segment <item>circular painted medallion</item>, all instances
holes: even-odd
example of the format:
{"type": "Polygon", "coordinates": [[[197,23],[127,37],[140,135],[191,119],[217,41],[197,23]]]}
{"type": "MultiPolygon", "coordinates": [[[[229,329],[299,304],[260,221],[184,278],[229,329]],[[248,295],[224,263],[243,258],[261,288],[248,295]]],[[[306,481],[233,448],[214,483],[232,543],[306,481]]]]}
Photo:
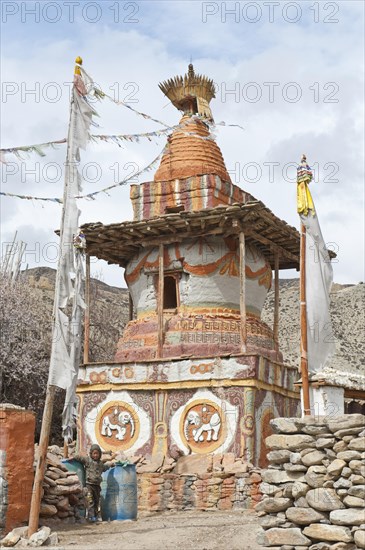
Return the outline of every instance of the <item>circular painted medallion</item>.
{"type": "Polygon", "coordinates": [[[125,450],[129,448],[134,444],[138,437],[140,429],[140,423],[136,412],[131,405],[124,402],[117,401],[113,401],[106,404],[99,413],[96,420],[95,433],[98,442],[103,449],[115,451],[120,450],[125,450]]]}
{"type": "Polygon", "coordinates": [[[221,446],[225,439],[225,429],[224,420],[221,408],[215,403],[211,401],[200,401],[191,404],[186,408],[181,417],[180,431],[182,439],[189,448],[195,453],[209,453],[221,446]]]}

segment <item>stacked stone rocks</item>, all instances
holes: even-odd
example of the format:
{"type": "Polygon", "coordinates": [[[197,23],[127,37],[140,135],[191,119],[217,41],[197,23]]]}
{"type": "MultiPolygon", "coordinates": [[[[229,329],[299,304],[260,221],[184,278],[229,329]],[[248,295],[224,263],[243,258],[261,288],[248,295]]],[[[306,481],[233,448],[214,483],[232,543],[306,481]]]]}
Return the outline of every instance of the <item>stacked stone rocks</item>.
{"type": "Polygon", "coordinates": [[[311,416],[300,418],[281,418],[270,421],[275,433],[266,439],[266,444],[271,450],[268,455],[270,463],[268,469],[262,472],[263,482],[260,487],[263,497],[262,501],[256,506],[264,532],[259,535],[259,543],[274,550],[353,550],[365,548],[365,416],[360,414],[319,417],[311,416]]]}
{"type": "MultiPolygon", "coordinates": [[[[145,511],[215,510],[235,510],[253,508],[261,499],[259,487],[262,480],[259,469],[241,459],[235,457],[232,452],[218,455],[188,455],[175,460],[170,457],[163,457],[159,462],[154,459],[150,461],[141,456],[131,457],[129,462],[136,463],[138,490],[138,509],[145,511]]],[[[44,482],[44,493],[41,505],[41,518],[43,525],[61,521],[72,523],[82,518],[84,507],[83,492],[77,475],[67,470],[62,461],[62,451],[56,446],[51,446],[47,455],[47,466],[44,482]]]]}
{"type": "MultiPolygon", "coordinates": [[[[40,515],[42,520],[55,520],[57,521],[62,520],[69,523],[73,523],[77,519],[79,519],[84,508],[83,495],[83,490],[78,477],[74,472],[70,472],[62,463],[59,456],[53,452],[47,452],[47,466],[45,474],[43,486],[44,492],[41,504],[40,515]]],[[[53,447],[52,450],[57,452],[57,448],[53,447]]]]}
{"type": "Polygon", "coordinates": [[[173,465],[169,472],[139,472],[138,477],[139,509],[152,511],[205,510],[235,510],[251,508],[260,500],[259,485],[261,481],[259,470],[255,469],[253,465],[235,457],[233,452],[219,455],[190,455],[182,457],[173,465]]]}

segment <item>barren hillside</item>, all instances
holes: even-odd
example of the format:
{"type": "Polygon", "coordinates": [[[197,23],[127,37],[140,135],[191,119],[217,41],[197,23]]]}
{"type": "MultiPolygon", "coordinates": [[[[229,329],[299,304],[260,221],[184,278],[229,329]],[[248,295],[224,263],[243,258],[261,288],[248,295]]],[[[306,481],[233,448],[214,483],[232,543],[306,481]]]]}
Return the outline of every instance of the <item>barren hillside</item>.
{"type": "MultiPolygon", "coordinates": [[[[364,374],[364,367],[365,345],[364,339],[365,329],[365,285],[361,283],[356,285],[344,285],[334,284],[331,294],[331,316],[333,328],[333,336],[336,346],[336,353],[331,362],[331,367],[342,372],[351,372],[355,374],[364,374]]],[[[284,355],[284,361],[299,368],[299,350],[300,340],[299,317],[299,279],[294,279],[280,280],[280,348],[284,355]]],[[[262,317],[271,327],[273,320],[274,293],[272,289],[268,295],[264,308],[262,317]]]]}
{"type": "MultiPolygon", "coordinates": [[[[110,286],[99,280],[95,279],[91,279],[90,290],[90,361],[113,360],[117,342],[124,327],[128,320],[128,290],[110,286]]],[[[34,292],[38,294],[49,306],[50,318],[51,319],[56,270],[46,267],[30,269],[22,275],[28,279],[30,286],[34,287],[34,292]]]]}

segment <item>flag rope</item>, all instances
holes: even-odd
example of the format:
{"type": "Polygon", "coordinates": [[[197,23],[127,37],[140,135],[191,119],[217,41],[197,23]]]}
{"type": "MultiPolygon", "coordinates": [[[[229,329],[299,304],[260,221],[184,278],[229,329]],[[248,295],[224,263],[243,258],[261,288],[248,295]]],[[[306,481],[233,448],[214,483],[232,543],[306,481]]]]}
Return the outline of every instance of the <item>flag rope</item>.
{"type": "MultiPolygon", "coordinates": [[[[166,127],[165,129],[148,132],[132,134],[90,134],[90,141],[96,143],[100,140],[109,143],[115,143],[120,147],[120,142],[126,141],[139,143],[140,139],[148,139],[150,142],[154,138],[165,136],[179,129],[183,130],[185,126],[191,123],[190,119],[180,124],[166,127]]],[[[47,156],[43,149],[49,147],[56,149],[57,144],[58,145],[67,143],[67,137],[59,140],[55,140],[38,144],[26,145],[0,149],[0,162],[6,164],[5,155],[14,154],[20,160],[24,160],[21,153],[27,154],[34,152],[41,157],[47,156]]],[[[204,140],[214,140],[215,136],[213,132],[210,136],[201,136],[194,132],[186,132],[184,134],[204,140]]],[[[222,126],[237,127],[243,130],[243,127],[237,124],[227,124],[223,121],[219,123],[210,123],[209,126],[213,129],[217,126],[222,126]]],[[[202,119],[197,114],[193,118],[202,119]]],[[[204,120],[205,124],[208,121],[204,120]]]]}
{"type": "MultiPolygon", "coordinates": [[[[150,171],[154,166],[158,162],[162,156],[164,152],[166,147],[165,146],[157,157],[151,161],[151,163],[137,172],[126,178],[114,184],[108,186],[100,190],[90,193],[77,195],[73,198],[80,199],[89,199],[94,200],[95,196],[101,193],[106,193],[110,190],[119,186],[122,186],[126,184],[131,180],[145,172],[150,171]]],[[[0,195],[5,196],[27,200],[46,201],[55,202],[61,204],[63,203],[63,199],[58,197],[41,197],[29,195],[22,195],[13,193],[9,193],[1,191],[0,195]]]]}

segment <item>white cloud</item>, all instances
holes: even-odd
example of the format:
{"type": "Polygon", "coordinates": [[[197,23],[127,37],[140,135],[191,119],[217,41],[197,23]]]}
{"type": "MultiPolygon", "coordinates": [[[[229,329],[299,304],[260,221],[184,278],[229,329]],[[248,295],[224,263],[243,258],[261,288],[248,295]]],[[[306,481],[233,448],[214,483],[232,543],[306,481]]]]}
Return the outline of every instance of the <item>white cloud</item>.
{"type": "MultiPolygon", "coordinates": [[[[295,208],[295,184],[284,180],[283,167],[290,162],[299,162],[301,153],[306,152],[309,162],[319,167],[319,182],[311,184],[325,239],[338,244],[339,262],[334,266],[335,280],[339,282],[356,282],[363,279],[361,260],[363,214],[362,135],[363,105],[362,54],[363,30],[361,26],[363,4],[359,2],[339,2],[338,23],[323,23],[323,18],[332,14],[320,12],[320,22],[315,24],[308,3],[301,3],[304,18],[296,24],[287,23],[282,16],[283,2],[274,23],[269,23],[267,14],[256,24],[227,17],[227,23],[222,23],[222,4],[216,2],[219,12],[202,23],[202,2],[139,2],[138,24],[113,24],[103,19],[95,26],[78,20],[73,26],[61,22],[47,27],[27,25],[17,26],[10,19],[6,30],[9,35],[3,52],[2,75],[4,83],[15,83],[19,91],[3,100],[2,147],[41,142],[66,137],[68,118],[68,88],[63,84],[72,80],[73,58],[82,54],[86,68],[103,88],[112,94],[118,89],[120,99],[136,99],[132,106],[170,124],[176,123],[180,116],[158,89],[158,82],[185,71],[192,54],[196,70],[213,78],[219,87],[216,100],[212,104],[215,120],[243,124],[245,131],[219,127],[218,140],[229,170],[234,171],[233,180],[264,202],[278,215],[293,225],[299,226],[295,208]],[[246,170],[248,163],[257,163],[262,177],[255,183],[242,176],[253,177],[253,171],[246,170]],[[269,181],[269,169],[265,162],[277,162],[274,181],[269,181]],[[283,99],[283,94],[290,98],[299,90],[302,98],[296,103],[283,99]],[[36,87],[40,90],[39,101],[25,92],[36,87]],[[257,102],[249,102],[256,90],[263,94],[257,102]],[[269,87],[275,93],[273,102],[269,101],[269,87]],[[50,101],[56,91],[60,96],[57,102],[50,101]],[[338,165],[338,173],[331,176],[334,164],[338,165]],[[236,89],[239,97],[224,91],[236,89]],[[339,102],[328,103],[331,98],[339,102]]],[[[112,145],[92,145],[83,156],[83,163],[97,162],[101,169],[100,181],[84,183],[85,193],[113,184],[117,162],[121,178],[128,172],[127,163],[132,162],[141,167],[148,164],[164,146],[164,139],[156,143],[126,144],[123,150],[112,145]]],[[[34,233],[27,230],[27,239],[53,240],[61,212],[60,205],[3,198],[2,238],[7,241],[18,227],[34,227],[34,233]]],[[[62,196],[63,179],[50,183],[56,168],[47,163],[58,163],[62,168],[65,157],[65,147],[61,146],[42,159],[32,154],[22,166],[37,172],[22,182],[21,165],[16,175],[4,178],[3,191],[45,196],[62,196]]],[[[111,191],[110,196],[99,195],[97,201],[80,201],[83,221],[121,222],[132,217],[128,186],[111,191]]],[[[155,129],[157,125],[105,100],[97,105],[101,126],[95,133],[133,133],[155,129]]],[[[120,285],[120,275],[104,269],[105,281],[120,285]]],[[[102,2],[104,15],[109,2],[102,2]]],[[[140,181],[152,179],[152,172],[140,181]]]]}

